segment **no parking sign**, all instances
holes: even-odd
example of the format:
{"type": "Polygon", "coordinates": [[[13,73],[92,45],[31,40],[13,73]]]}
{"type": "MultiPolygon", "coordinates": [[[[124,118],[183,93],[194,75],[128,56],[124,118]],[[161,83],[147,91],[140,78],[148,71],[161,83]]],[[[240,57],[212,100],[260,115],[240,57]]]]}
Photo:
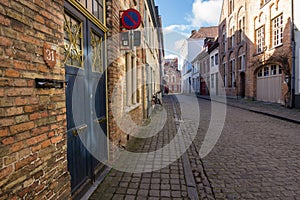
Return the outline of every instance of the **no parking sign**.
{"type": "Polygon", "coordinates": [[[138,28],[141,22],[141,16],[139,12],[135,9],[131,8],[129,9],[124,11],[121,17],[121,20],[123,27],[129,30],[135,29],[138,28]]]}

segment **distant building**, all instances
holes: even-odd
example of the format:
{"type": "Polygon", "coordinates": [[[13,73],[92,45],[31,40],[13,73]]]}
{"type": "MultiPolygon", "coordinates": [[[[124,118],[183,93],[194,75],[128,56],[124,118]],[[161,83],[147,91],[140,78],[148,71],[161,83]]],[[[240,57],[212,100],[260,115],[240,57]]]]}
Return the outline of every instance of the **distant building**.
{"type": "Polygon", "coordinates": [[[171,59],[165,59],[164,70],[164,75],[165,85],[168,89],[168,92],[171,93],[180,93],[181,91],[181,72],[178,68],[178,58],[173,58],[171,59]]]}
{"type": "Polygon", "coordinates": [[[197,80],[199,80],[199,72],[195,69],[193,69],[191,61],[192,62],[198,54],[202,51],[204,43],[204,40],[209,37],[213,38],[217,37],[218,33],[218,27],[216,26],[212,26],[210,27],[201,27],[198,31],[194,30],[192,32],[185,45],[187,45],[187,53],[182,69],[182,91],[183,93],[187,93],[196,92],[195,90],[199,90],[199,85],[197,88],[196,81],[197,80]],[[193,82],[194,80],[194,84],[193,86],[193,82]]]}
{"type": "Polygon", "coordinates": [[[212,41],[207,50],[210,58],[210,71],[209,69],[210,77],[210,95],[219,95],[219,89],[222,85],[222,81],[220,82],[219,63],[219,46],[218,39],[214,40],[216,41],[212,41]]]}

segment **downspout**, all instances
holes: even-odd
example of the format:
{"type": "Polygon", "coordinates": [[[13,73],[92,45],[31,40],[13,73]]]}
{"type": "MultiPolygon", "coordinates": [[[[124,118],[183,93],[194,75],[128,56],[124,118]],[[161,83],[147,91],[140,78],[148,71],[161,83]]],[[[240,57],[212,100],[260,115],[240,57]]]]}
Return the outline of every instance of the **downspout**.
{"type": "Polygon", "coordinates": [[[292,53],[292,67],[291,90],[291,96],[290,107],[293,108],[295,107],[295,44],[296,46],[295,39],[294,21],[294,0],[291,0],[292,17],[291,24],[291,33],[292,53]]]}

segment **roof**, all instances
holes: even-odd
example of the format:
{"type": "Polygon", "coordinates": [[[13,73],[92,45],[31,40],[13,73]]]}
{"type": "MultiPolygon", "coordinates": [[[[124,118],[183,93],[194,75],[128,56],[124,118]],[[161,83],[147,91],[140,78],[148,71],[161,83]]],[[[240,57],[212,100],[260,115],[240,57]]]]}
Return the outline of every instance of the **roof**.
{"type": "Polygon", "coordinates": [[[190,37],[190,38],[195,39],[201,38],[212,37],[214,38],[218,36],[218,26],[213,26],[209,27],[202,27],[197,31],[193,31],[190,37]]]}

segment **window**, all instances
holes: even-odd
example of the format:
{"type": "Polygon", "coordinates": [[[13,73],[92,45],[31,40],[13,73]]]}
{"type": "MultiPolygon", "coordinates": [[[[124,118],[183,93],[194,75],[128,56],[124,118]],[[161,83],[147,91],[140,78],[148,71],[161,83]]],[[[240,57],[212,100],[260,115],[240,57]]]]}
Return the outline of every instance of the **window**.
{"type": "Polygon", "coordinates": [[[212,74],[211,77],[211,88],[214,88],[214,74],[212,74]]]}
{"type": "Polygon", "coordinates": [[[269,67],[264,67],[264,75],[265,77],[269,76],[269,67]]]}
{"type": "Polygon", "coordinates": [[[232,26],[229,31],[231,31],[229,33],[231,37],[230,36],[230,40],[228,46],[229,49],[233,47],[234,47],[235,43],[235,35],[234,34],[235,28],[236,27],[232,26]]]}
{"type": "Polygon", "coordinates": [[[174,74],[172,77],[173,84],[174,83],[176,82],[176,78],[174,74]]]}
{"type": "Polygon", "coordinates": [[[136,104],[139,98],[137,95],[137,78],[136,61],[136,57],[131,55],[132,54],[128,53],[127,52],[125,60],[126,68],[126,104],[127,106],[131,106],[134,104],[136,104]]]}
{"type": "Polygon", "coordinates": [[[64,63],[68,65],[79,67],[83,67],[83,51],[84,53],[83,45],[83,41],[81,37],[83,33],[83,22],[79,21],[75,18],[74,18],[66,12],[64,16],[66,21],[65,20],[64,27],[64,50],[65,58],[64,63]]]}
{"type": "Polygon", "coordinates": [[[281,45],[283,41],[283,16],[281,13],[281,15],[272,20],[272,28],[273,47],[275,47],[281,45]]]}
{"type": "Polygon", "coordinates": [[[225,52],[226,46],[226,42],[227,36],[226,32],[225,27],[223,27],[222,40],[222,48],[223,52],[225,52]]]}
{"type": "Polygon", "coordinates": [[[214,56],[211,56],[211,67],[215,66],[214,65],[214,56]]]}
{"type": "Polygon", "coordinates": [[[257,76],[260,77],[262,77],[262,70],[261,68],[258,72],[257,76]]]}
{"type": "Polygon", "coordinates": [[[276,65],[272,65],[271,68],[271,75],[276,75],[277,73],[277,66],[276,65]]]}
{"type": "Polygon", "coordinates": [[[262,27],[256,30],[256,52],[259,53],[263,52],[265,44],[265,33],[264,26],[262,26],[262,27]]]}
{"type": "Polygon", "coordinates": [[[278,68],[278,74],[282,74],[282,69],[279,65],[278,68]]]}
{"type": "Polygon", "coordinates": [[[98,19],[102,22],[103,22],[103,1],[101,0],[90,0],[92,1],[79,0],[82,5],[89,11],[98,19]]]}
{"type": "Polygon", "coordinates": [[[234,47],[235,43],[235,35],[233,34],[231,38],[231,42],[232,42],[231,46],[234,47]]]}
{"type": "Polygon", "coordinates": [[[219,53],[215,54],[215,65],[218,65],[218,61],[219,57],[218,54],[219,53]]]}
{"type": "Polygon", "coordinates": [[[238,66],[239,70],[245,70],[245,55],[241,55],[240,57],[239,55],[238,63],[239,61],[238,66]]]}
{"type": "Polygon", "coordinates": [[[245,16],[244,16],[239,20],[238,25],[239,32],[238,34],[237,43],[241,43],[244,39],[245,25],[245,16]]]}
{"type": "Polygon", "coordinates": [[[226,72],[227,74],[226,67],[226,63],[223,63],[223,68],[222,66],[223,70],[223,83],[224,87],[227,87],[227,79],[226,81],[227,77],[226,72]]]}
{"type": "Polygon", "coordinates": [[[234,4],[233,0],[230,0],[229,3],[229,15],[232,14],[232,13],[234,9],[234,4]]]}
{"type": "Polygon", "coordinates": [[[168,83],[169,81],[169,76],[167,74],[165,77],[166,82],[168,83]]]}
{"type": "Polygon", "coordinates": [[[234,83],[235,85],[235,60],[234,59],[230,61],[231,63],[231,68],[232,66],[231,73],[232,73],[231,75],[232,81],[231,79],[232,83],[231,81],[232,84],[232,87],[235,87],[234,83]]]}
{"type": "Polygon", "coordinates": [[[211,72],[210,71],[209,58],[208,57],[206,62],[207,64],[207,72],[211,72]]]}

